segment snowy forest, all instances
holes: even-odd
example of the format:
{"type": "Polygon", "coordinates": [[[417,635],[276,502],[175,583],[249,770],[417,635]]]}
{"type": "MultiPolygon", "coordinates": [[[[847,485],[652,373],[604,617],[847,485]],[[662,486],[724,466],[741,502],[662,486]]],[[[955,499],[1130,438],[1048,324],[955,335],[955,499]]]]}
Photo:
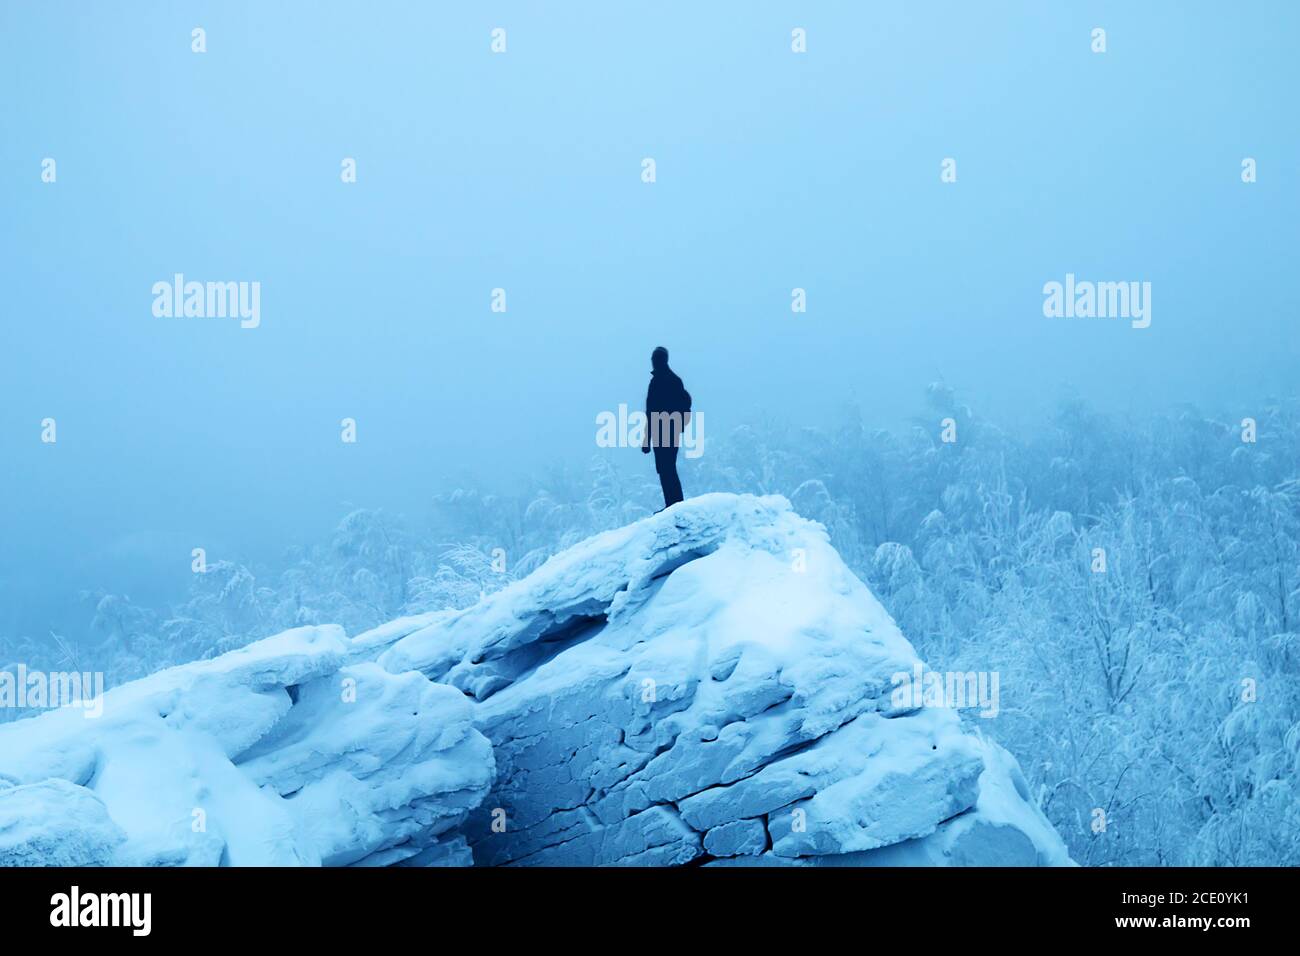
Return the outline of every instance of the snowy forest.
{"type": "MultiPolygon", "coordinates": [[[[852,407],[833,428],[795,428],[777,421],[755,421],[710,440],[706,455],[682,466],[687,495],[723,491],[786,495],[799,513],[822,522],[845,560],[875,593],[934,670],[998,672],[1001,683],[1001,712],[989,720],[968,711],[963,717],[1016,755],[1040,805],[1083,866],[1300,864],[1300,474],[1300,403],[1290,401],[1217,417],[1189,408],[1147,417],[1104,415],[1077,399],[1044,408],[1037,426],[1004,431],[944,385],[934,384],[908,431],[873,430],[852,407]]],[[[431,497],[428,514],[403,518],[380,510],[353,510],[321,541],[289,548],[278,562],[213,555],[184,600],[170,607],[142,607],[123,594],[85,593],[86,633],[4,636],[0,665],[105,672],[108,687],[170,665],[214,655],[299,624],[340,623],[351,635],[399,616],[470,605],[582,538],[648,515],[660,504],[656,476],[638,454],[598,455],[590,465],[536,476],[534,495],[511,497],[464,489],[431,497]]],[[[0,720],[27,716],[9,709],[0,720]]]]}

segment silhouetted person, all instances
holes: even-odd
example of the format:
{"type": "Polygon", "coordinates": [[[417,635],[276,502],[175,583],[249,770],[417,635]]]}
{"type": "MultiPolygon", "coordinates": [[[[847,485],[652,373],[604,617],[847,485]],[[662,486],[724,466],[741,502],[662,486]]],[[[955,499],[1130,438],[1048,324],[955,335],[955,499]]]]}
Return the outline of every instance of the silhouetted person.
{"type": "Polygon", "coordinates": [[[662,346],[654,349],[652,356],[652,375],[647,394],[646,405],[647,430],[642,449],[643,453],[654,452],[655,467],[660,479],[666,508],[684,499],[681,484],[677,471],[677,457],[682,429],[690,421],[691,399],[680,378],[668,367],[668,350],[662,346]]]}

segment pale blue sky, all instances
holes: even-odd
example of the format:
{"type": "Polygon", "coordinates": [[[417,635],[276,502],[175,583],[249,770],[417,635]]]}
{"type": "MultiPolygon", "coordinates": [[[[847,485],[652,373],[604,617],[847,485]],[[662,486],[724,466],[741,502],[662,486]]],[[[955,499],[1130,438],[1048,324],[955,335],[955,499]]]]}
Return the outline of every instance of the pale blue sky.
{"type": "Polygon", "coordinates": [[[415,510],[430,493],[460,484],[503,487],[554,462],[585,463],[595,454],[595,414],[642,399],[651,347],[664,343],[716,436],[765,410],[811,424],[852,396],[876,423],[891,427],[918,409],[921,387],[942,375],[980,408],[1009,419],[1034,415],[1069,386],[1107,409],[1236,404],[1294,390],[1297,366],[1295,294],[1300,131],[1295,104],[1300,5],[1292,3],[526,3],[74,3],[7,0],[0,9],[0,242],[6,290],[3,324],[1,627],[36,628],[78,588],[101,584],[146,595],[165,567],[182,583],[195,542],[248,555],[319,537],[349,504],[415,510]],[[1153,282],[1153,326],[1044,319],[1041,286],[1069,271],[1083,278],[1153,282]],[[150,287],[178,272],[199,280],[259,280],[262,326],[152,317],[150,287]],[[58,419],[58,446],[39,444],[40,420],[58,419]],[[338,421],[358,419],[359,444],[341,445],[338,421]],[[489,30],[507,28],[508,54],[490,53],[489,30]],[[790,53],[790,29],[807,28],[809,53],[790,53]],[[790,314],[793,286],[808,289],[808,314],[790,314]],[[357,159],[359,183],[339,182],[342,157],[357,159]],[[494,286],[507,288],[509,313],[488,311],[494,286]],[[1244,156],[1259,160],[1259,183],[1239,181],[1244,156]],[[958,183],[940,183],[940,161],[957,159],[958,183]],[[190,52],[192,27],[206,28],[208,53],[190,52]],[[40,182],[42,158],[57,159],[58,183],[40,182]],[[1092,54],[1089,32],[1105,27],[1109,51],[1092,54]],[[639,181],[645,156],[658,161],[658,182],[639,181]]]}

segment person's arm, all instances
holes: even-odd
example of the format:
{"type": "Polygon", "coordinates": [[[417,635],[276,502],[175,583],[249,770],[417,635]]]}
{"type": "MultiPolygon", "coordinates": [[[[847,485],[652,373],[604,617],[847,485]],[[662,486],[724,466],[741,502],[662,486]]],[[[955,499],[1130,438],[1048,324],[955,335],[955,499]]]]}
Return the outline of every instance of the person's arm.
{"type": "Polygon", "coordinates": [[[650,438],[651,419],[650,415],[653,387],[653,378],[649,387],[648,386],[645,407],[645,413],[646,425],[643,440],[642,450],[643,454],[647,454],[651,451],[650,438]]]}

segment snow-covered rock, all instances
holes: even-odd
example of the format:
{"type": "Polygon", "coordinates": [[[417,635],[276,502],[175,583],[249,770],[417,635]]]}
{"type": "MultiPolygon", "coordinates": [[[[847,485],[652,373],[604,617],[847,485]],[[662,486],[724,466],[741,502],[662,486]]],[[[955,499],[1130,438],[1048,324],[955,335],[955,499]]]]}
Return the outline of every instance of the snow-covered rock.
{"type": "Polygon", "coordinates": [[[393,674],[370,662],[347,663],[350,645],[340,628],[298,628],[211,660],[172,668],[107,692],[99,718],[82,708],[66,708],[0,726],[0,861],[29,861],[132,864],[273,865],[398,862],[407,858],[469,860],[463,840],[438,841],[481,800],[493,776],[490,743],[473,727],[471,707],[462,694],[412,673],[393,674]]]}
{"type": "Polygon", "coordinates": [[[125,835],[112,821],[102,801],[91,791],[61,779],[50,779],[38,783],[0,789],[0,866],[96,866],[109,864],[117,846],[125,840],[125,835]]]}
{"type": "Polygon", "coordinates": [[[360,636],[355,650],[397,674],[413,670],[462,690],[474,703],[476,725],[492,740],[498,768],[493,790],[463,828],[479,864],[679,864],[689,862],[844,862],[891,849],[890,863],[1068,864],[1065,846],[1030,800],[1020,770],[1005,751],[964,727],[955,709],[895,704],[894,676],[920,666],[915,653],[868,589],[844,565],[820,526],[797,516],[783,498],[714,494],[696,498],[632,525],[594,537],[554,557],[537,571],[462,612],[432,615],[360,636]]]}
{"type": "Polygon", "coordinates": [[[0,861],[247,864],[568,865],[1055,864],[1070,862],[1061,841],[1030,800],[1018,767],[1006,752],[964,726],[956,711],[894,700],[894,676],[920,667],[913,650],[869,591],[842,563],[821,526],[797,516],[783,498],[714,494],[582,542],[472,608],[403,618],[349,640],[336,627],[298,628],[219,658],[167,670],[108,692],[97,720],[75,707],[0,726],[0,861]]]}

